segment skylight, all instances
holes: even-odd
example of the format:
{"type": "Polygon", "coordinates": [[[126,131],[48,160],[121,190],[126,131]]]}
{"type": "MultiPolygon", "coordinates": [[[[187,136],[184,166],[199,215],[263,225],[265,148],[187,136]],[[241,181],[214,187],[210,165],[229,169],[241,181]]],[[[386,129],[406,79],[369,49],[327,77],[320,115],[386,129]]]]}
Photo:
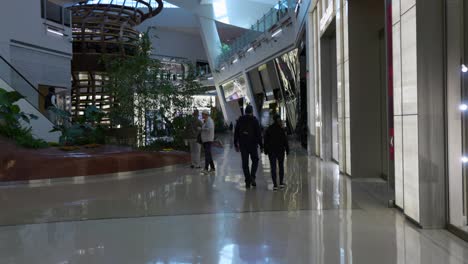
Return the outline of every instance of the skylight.
{"type": "Polygon", "coordinates": [[[173,4],[169,3],[165,1],[163,1],[164,5],[164,8],[179,8],[179,7],[173,4]]]}

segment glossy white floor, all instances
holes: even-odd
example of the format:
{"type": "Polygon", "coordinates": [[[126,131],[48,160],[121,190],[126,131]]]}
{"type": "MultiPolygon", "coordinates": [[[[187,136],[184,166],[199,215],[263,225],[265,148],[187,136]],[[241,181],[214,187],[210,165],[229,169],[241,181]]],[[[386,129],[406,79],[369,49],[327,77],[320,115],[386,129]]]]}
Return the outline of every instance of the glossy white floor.
{"type": "Polygon", "coordinates": [[[127,264],[180,263],[338,263],[376,264],[393,263],[401,264],[468,263],[468,244],[443,230],[421,230],[410,223],[396,210],[386,208],[384,198],[378,195],[386,190],[384,183],[355,181],[338,174],[336,165],[322,162],[299,152],[291,154],[287,161],[287,190],[272,193],[267,161],[264,156],[258,175],[258,186],[256,190],[245,190],[241,173],[239,156],[227,144],[224,150],[218,150],[216,157],[217,175],[204,175],[183,166],[114,175],[38,182],[0,187],[0,238],[0,263],[123,263],[127,264]]]}

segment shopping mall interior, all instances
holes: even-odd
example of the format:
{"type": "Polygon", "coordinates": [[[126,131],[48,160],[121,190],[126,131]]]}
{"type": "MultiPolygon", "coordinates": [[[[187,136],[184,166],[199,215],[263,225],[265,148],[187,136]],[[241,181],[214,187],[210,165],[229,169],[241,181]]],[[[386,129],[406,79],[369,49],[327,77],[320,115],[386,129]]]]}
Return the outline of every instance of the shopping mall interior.
{"type": "Polygon", "coordinates": [[[458,0],[20,0],[0,3],[0,207],[4,213],[0,214],[0,264],[43,263],[63,264],[80,263],[165,264],[206,263],[429,264],[468,264],[468,1],[458,0]],[[247,145],[259,157],[256,181],[244,176],[256,173],[243,170],[244,149],[236,143],[246,135],[244,116],[254,116],[265,141],[247,145]],[[270,150],[283,139],[268,136],[276,127],[290,145],[284,149],[284,179],[279,188],[271,175],[277,170],[270,150]]]}

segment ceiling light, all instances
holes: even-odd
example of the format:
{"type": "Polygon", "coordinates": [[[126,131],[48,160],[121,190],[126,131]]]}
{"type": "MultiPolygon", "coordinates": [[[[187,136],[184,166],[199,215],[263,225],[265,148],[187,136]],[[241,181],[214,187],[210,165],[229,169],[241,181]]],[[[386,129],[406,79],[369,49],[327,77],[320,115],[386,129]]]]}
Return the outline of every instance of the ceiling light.
{"type": "Polygon", "coordinates": [[[211,77],[206,78],[209,80],[213,80],[215,78],[211,77]]]}
{"type": "Polygon", "coordinates": [[[282,33],[282,29],[280,27],[280,29],[276,31],[272,34],[272,38],[276,37],[277,36],[282,33]]]}
{"type": "Polygon", "coordinates": [[[466,73],[467,71],[468,73],[468,67],[464,64],[462,64],[461,68],[462,72],[466,73]]]}
{"type": "Polygon", "coordinates": [[[224,71],[225,69],[225,67],[222,67],[221,70],[224,71]]]}
{"type": "Polygon", "coordinates": [[[464,163],[468,163],[468,157],[464,156],[461,158],[461,161],[464,163]]]}
{"type": "Polygon", "coordinates": [[[255,48],[251,47],[246,51],[249,52],[250,52],[254,50],[254,49],[255,48]]]}
{"type": "Polygon", "coordinates": [[[464,111],[468,110],[468,105],[466,104],[460,104],[459,107],[460,111],[464,111]]]}
{"type": "Polygon", "coordinates": [[[238,62],[238,59],[237,58],[232,61],[233,64],[238,62]]]}

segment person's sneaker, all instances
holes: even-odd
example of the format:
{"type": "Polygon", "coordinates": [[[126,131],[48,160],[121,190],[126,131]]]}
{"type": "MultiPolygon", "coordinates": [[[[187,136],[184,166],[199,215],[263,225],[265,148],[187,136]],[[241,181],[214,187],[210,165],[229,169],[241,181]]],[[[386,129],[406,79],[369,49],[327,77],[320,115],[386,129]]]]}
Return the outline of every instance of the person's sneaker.
{"type": "Polygon", "coordinates": [[[251,185],[253,186],[251,187],[256,187],[257,185],[255,181],[252,181],[251,185]]]}
{"type": "Polygon", "coordinates": [[[209,174],[209,170],[205,169],[202,169],[201,172],[203,174],[209,174]]]}
{"type": "Polygon", "coordinates": [[[277,191],[278,189],[277,185],[276,187],[275,185],[273,188],[273,191],[277,191]]]}
{"type": "Polygon", "coordinates": [[[281,189],[285,189],[286,185],[283,183],[279,185],[280,190],[281,189]]]}

